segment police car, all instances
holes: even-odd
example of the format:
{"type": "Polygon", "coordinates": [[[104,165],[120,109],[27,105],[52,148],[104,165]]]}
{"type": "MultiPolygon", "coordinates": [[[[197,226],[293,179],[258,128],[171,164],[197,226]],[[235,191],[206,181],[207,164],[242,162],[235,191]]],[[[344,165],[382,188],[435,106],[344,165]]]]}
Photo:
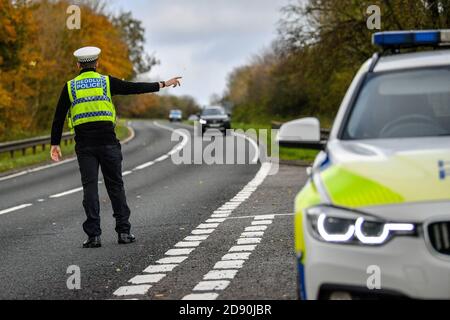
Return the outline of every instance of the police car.
{"type": "Polygon", "coordinates": [[[285,146],[322,149],[308,172],[310,178],[295,199],[295,245],[298,262],[299,298],[304,299],[344,299],[389,298],[450,299],[450,46],[450,30],[433,31],[383,32],[374,34],[372,41],[383,49],[362,65],[345,95],[327,141],[321,140],[319,121],[313,117],[288,122],[279,129],[278,141],[285,146]],[[434,50],[414,50],[419,47],[430,47],[434,50]]]}

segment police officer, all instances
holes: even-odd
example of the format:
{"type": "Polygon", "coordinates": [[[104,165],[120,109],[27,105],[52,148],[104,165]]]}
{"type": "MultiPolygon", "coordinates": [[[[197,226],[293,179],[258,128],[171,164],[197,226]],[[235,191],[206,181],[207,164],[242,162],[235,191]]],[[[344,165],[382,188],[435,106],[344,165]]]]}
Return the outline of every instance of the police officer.
{"type": "Polygon", "coordinates": [[[78,61],[79,75],[65,85],[60,95],[52,126],[50,155],[53,161],[59,162],[62,157],[60,146],[61,137],[66,116],[68,117],[69,128],[73,128],[75,132],[76,150],[83,188],[83,205],[87,218],[82,227],[89,238],[83,243],[83,248],[96,248],[101,246],[100,210],[98,192],[98,169],[101,168],[104,177],[104,181],[113,209],[119,244],[128,244],[135,241],[135,236],[130,232],[131,226],[129,220],[130,210],[127,204],[122,177],[122,159],[121,146],[115,134],[116,111],[111,96],[156,92],[163,88],[171,86],[176,87],[180,85],[180,77],[164,81],[152,83],[136,83],[123,81],[111,76],[105,76],[96,72],[98,65],[98,60],[101,50],[95,47],[84,47],[75,51],[74,55],[78,61]]]}

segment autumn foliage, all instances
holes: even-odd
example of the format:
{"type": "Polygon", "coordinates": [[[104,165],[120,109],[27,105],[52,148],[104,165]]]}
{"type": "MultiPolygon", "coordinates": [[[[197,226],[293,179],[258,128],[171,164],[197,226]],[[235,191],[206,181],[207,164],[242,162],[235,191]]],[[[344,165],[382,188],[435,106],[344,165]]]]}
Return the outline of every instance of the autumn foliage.
{"type": "MultiPolygon", "coordinates": [[[[63,0],[57,1],[43,0],[39,1],[19,0],[0,0],[0,141],[4,141],[36,134],[49,133],[54,112],[61,90],[66,82],[78,74],[73,52],[78,48],[84,46],[96,46],[102,49],[99,72],[120,78],[130,80],[139,72],[147,72],[157,61],[143,52],[144,31],[139,21],[133,19],[130,13],[124,13],[118,16],[112,16],[106,13],[104,8],[108,2],[90,1],[81,6],[81,28],[72,30],[66,28],[66,22],[69,16],[66,9],[73,3],[63,0]]],[[[118,114],[141,116],[150,110],[160,110],[160,98],[150,95],[145,97],[123,99],[117,102],[123,109],[118,108],[118,114]]]]}
{"type": "Polygon", "coordinates": [[[222,99],[224,103],[234,106],[233,115],[235,120],[266,123],[272,120],[284,121],[295,118],[314,115],[322,119],[325,126],[329,126],[355,73],[364,61],[379,49],[371,44],[371,35],[378,30],[368,30],[366,22],[368,18],[367,10],[370,5],[378,5],[381,10],[381,30],[440,29],[450,28],[450,0],[359,0],[295,0],[283,8],[278,30],[279,36],[272,47],[253,59],[252,63],[236,69],[230,74],[227,89],[222,99]]]}

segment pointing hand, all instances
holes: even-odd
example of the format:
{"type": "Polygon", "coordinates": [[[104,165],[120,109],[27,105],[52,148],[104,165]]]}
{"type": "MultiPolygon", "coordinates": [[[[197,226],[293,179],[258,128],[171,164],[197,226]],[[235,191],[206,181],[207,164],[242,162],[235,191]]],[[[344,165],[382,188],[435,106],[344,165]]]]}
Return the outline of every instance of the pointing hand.
{"type": "Polygon", "coordinates": [[[168,87],[172,86],[174,88],[178,86],[181,86],[180,79],[182,79],[182,77],[176,77],[174,78],[173,78],[167,81],[165,81],[165,85],[168,87]]]}

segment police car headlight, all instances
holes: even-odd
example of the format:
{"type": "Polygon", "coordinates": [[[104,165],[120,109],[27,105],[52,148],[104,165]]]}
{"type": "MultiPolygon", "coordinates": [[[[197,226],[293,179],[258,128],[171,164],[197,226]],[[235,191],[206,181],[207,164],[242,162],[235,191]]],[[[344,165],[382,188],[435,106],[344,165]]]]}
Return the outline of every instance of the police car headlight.
{"type": "Polygon", "coordinates": [[[321,241],[332,243],[370,245],[383,245],[395,236],[402,235],[416,236],[416,226],[411,223],[395,223],[383,221],[377,218],[357,212],[340,208],[324,206],[310,208],[306,211],[308,224],[308,228],[314,237],[321,241]]]}

